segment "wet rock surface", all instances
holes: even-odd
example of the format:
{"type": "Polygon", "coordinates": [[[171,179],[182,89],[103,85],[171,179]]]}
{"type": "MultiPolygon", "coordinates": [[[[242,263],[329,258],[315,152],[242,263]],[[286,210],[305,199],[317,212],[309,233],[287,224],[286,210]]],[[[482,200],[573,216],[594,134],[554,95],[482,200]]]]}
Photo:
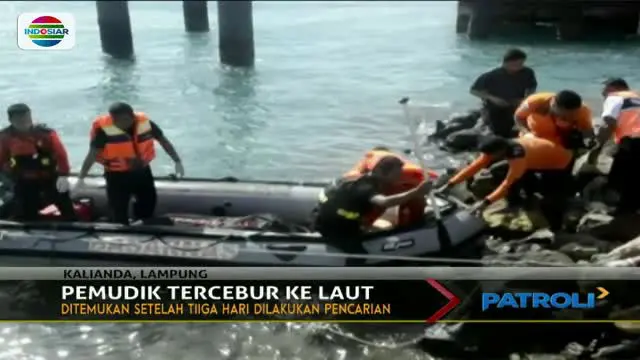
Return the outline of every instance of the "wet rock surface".
{"type": "Polygon", "coordinates": [[[444,121],[440,120],[436,121],[436,130],[429,136],[429,140],[438,144],[442,150],[454,153],[473,151],[477,151],[478,140],[483,135],[488,134],[488,130],[480,123],[481,115],[480,110],[470,110],[465,113],[452,115],[449,119],[444,121]]]}
{"type": "MultiPolygon", "coordinates": [[[[433,354],[448,358],[485,359],[640,359],[640,305],[637,305],[638,293],[631,282],[615,281],[578,280],[555,281],[515,280],[502,282],[497,290],[495,280],[488,291],[507,292],[557,292],[588,291],[596,286],[603,286],[612,293],[592,309],[580,309],[546,314],[554,320],[613,320],[608,323],[599,322],[574,324],[568,323],[483,323],[437,324],[429,328],[423,345],[433,354]]],[[[606,176],[611,162],[611,149],[604,149],[595,167],[584,163],[588,153],[577,160],[574,169],[578,194],[571,202],[565,218],[563,232],[551,232],[536,200],[528,201],[518,206],[511,206],[505,201],[498,201],[481,214],[489,226],[489,236],[484,245],[483,262],[488,266],[557,266],[634,267],[640,265],[640,213],[615,217],[611,215],[617,201],[617,194],[607,186],[606,176]]],[[[454,189],[456,195],[465,194],[467,203],[483,198],[498,186],[506,174],[506,165],[498,163],[477,175],[473,180],[454,189]]],[[[468,309],[467,318],[479,319],[504,320],[528,318],[521,308],[514,314],[507,311],[480,311],[472,304],[468,309]]],[[[529,314],[532,320],[541,315],[538,310],[529,314]]]]}

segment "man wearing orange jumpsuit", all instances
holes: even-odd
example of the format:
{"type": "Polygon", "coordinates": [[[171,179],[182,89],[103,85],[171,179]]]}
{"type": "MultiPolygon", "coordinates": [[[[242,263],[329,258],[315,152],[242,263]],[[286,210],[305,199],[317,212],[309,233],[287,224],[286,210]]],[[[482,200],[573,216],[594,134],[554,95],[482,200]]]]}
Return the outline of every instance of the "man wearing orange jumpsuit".
{"type": "Polygon", "coordinates": [[[597,137],[598,147],[589,155],[589,161],[594,162],[597,158],[603,145],[613,137],[617,147],[608,177],[608,184],[619,193],[620,197],[616,212],[620,214],[636,212],[640,207],[640,172],[637,168],[640,160],[640,94],[631,91],[626,81],[616,77],[605,82],[603,92],[605,98],[602,116],[603,126],[599,130],[597,137]]]}
{"type": "Polygon", "coordinates": [[[522,191],[530,195],[537,191],[542,194],[541,210],[546,218],[552,230],[559,230],[562,226],[562,222],[568,199],[573,193],[571,170],[573,159],[573,155],[571,151],[549,140],[540,138],[530,135],[526,135],[514,140],[490,136],[483,140],[480,145],[481,156],[450,179],[445,189],[465,181],[493,163],[504,159],[508,160],[509,169],[506,177],[499,187],[484,199],[473,206],[473,211],[481,211],[492,203],[502,198],[517,195],[522,191]]]}
{"type": "Polygon", "coordinates": [[[567,148],[574,149],[584,146],[584,139],[593,139],[594,133],[590,109],[582,101],[581,97],[572,90],[564,90],[557,93],[537,93],[530,96],[523,101],[516,111],[515,115],[516,125],[521,129],[521,134],[529,132],[536,136],[550,140],[567,148]]]}
{"type": "Polygon", "coordinates": [[[378,147],[366,153],[363,159],[337,181],[326,189],[321,194],[317,217],[315,221],[317,229],[325,236],[352,236],[360,234],[362,229],[371,228],[374,224],[385,212],[390,207],[399,206],[398,218],[394,225],[405,226],[421,222],[424,218],[424,210],[426,205],[425,196],[431,188],[431,182],[426,178],[421,167],[410,162],[382,147],[378,147]]]}

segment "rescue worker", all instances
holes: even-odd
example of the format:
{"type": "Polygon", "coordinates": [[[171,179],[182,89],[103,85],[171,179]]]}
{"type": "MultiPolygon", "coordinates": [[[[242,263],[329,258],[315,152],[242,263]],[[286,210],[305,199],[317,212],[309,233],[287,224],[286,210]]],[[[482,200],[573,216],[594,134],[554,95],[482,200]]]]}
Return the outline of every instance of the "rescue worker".
{"type": "Polygon", "coordinates": [[[363,159],[352,169],[324,190],[320,195],[315,223],[315,227],[323,236],[332,237],[358,236],[372,228],[387,229],[394,225],[405,226],[418,223],[424,219],[424,210],[426,205],[425,196],[432,187],[432,182],[425,179],[424,173],[420,167],[407,161],[383,147],[378,147],[368,152],[363,159]],[[375,223],[388,209],[399,206],[397,221],[387,221],[375,223]]]}
{"type": "Polygon", "coordinates": [[[494,162],[507,159],[509,168],[506,178],[496,190],[482,200],[473,205],[472,211],[481,212],[489,205],[502,198],[517,199],[522,191],[530,196],[537,192],[542,193],[541,211],[546,218],[552,230],[559,230],[562,226],[563,215],[566,209],[569,197],[573,194],[572,189],[573,180],[571,170],[573,163],[573,152],[549,140],[535,137],[531,133],[519,138],[511,140],[493,136],[483,139],[479,148],[482,155],[450,179],[447,185],[438,191],[444,191],[471,178],[481,170],[494,162]]]}
{"type": "Polygon", "coordinates": [[[150,164],[156,157],[154,139],[158,142],[175,163],[175,171],[177,176],[182,177],[184,173],[182,162],[170,141],[166,138],[159,126],[148,118],[146,114],[134,111],[130,105],[119,101],[110,106],[108,114],[97,117],[93,123],[90,136],[91,140],[90,148],[81,168],[78,185],[82,186],[85,178],[93,164],[97,162],[103,165],[107,196],[114,223],[129,224],[129,202],[135,196],[134,213],[134,218],[143,220],[153,217],[157,200],[157,194],[153,175],[150,164]]]}
{"type": "Polygon", "coordinates": [[[588,158],[589,162],[594,163],[597,159],[602,147],[612,138],[617,146],[608,176],[608,184],[620,194],[620,200],[616,209],[617,214],[633,213],[640,209],[640,173],[637,168],[640,157],[640,94],[631,91],[626,81],[620,78],[606,80],[602,94],[605,98],[602,115],[603,126],[598,129],[597,140],[598,146],[591,152],[588,158]]]}
{"type": "Polygon", "coordinates": [[[571,149],[576,149],[585,146],[585,140],[591,140],[595,136],[589,107],[582,103],[582,98],[576,92],[569,90],[563,90],[557,93],[536,93],[525,99],[516,111],[515,116],[516,123],[522,134],[530,131],[535,136],[547,139],[571,149]]]}
{"type": "Polygon", "coordinates": [[[0,131],[0,163],[4,172],[8,174],[15,184],[14,197],[11,209],[11,217],[20,221],[35,221],[39,219],[40,210],[53,203],[59,211],[63,221],[75,221],[75,214],[73,204],[69,194],[69,183],[68,178],[70,167],[67,152],[56,132],[42,124],[34,125],[30,108],[25,104],[19,103],[9,106],[7,113],[10,125],[0,131]]]}
{"type": "Polygon", "coordinates": [[[521,49],[509,49],[503,57],[501,66],[480,75],[471,86],[470,93],[483,101],[482,120],[481,124],[487,125],[493,134],[504,137],[514,137],[518,134],[514,129],[514,121],[513,116],[516,109],[525,97],[535,92],[537,87],[537,82],[534,70],[524,65],[528,56],[521,49]]]}

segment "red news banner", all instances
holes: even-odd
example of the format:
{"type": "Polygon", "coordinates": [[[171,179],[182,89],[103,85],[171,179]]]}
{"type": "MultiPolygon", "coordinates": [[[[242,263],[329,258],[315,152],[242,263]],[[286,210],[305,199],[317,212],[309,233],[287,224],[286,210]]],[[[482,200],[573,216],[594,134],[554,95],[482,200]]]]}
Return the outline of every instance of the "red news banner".
{"type": "Polygon", "coordinates": [[[433,322],[448,314],[459,302],[458,298],[435,280],[250,280],[191,280],[187,281],[147,280],[128,281],[116,280],[101,280],[77,281],[39,281],[49,289],[54,289],[59,293],[58,301],[50,304],[55,306],[57,310],[40,316],[39,320],[104,321],[130,320],[141,321],[239,321],[258,320],[316,321],[433,322]]]}

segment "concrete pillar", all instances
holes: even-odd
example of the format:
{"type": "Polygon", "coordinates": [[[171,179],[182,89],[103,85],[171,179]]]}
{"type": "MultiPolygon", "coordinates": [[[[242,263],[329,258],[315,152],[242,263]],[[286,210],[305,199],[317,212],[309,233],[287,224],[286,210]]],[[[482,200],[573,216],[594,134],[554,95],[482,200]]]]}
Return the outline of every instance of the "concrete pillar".
{"type": "Polygon", "coordinates": [[[220,60],[223,64],[240,67],[252,67],[254,63],[255,52],[254,49],[252,7],[252,2],[244,0],[217,1],[219,34],[219,52],[220,60]]]}
{"type": "Polygon", "coordinates": [[[582,10],[576,7],[572,7],[569,9],[563,9],[559,20],[556,26],[556,32],[558,39],[565,41],[569,41],[582,40],[585,34],[584,19],[582,12],[582,10]]]}
{"type": "Polygon", "coordinates": [[[472,5],[470,19],[468,23],[467,34],[469,38],[474,40],[479,39],[485,39],[489,37],[493,31],[494,27],[494,11],[493,7],[495,4],[489,1],[478,0],[472,5]]]}
{"type": "Polygon", "coordinates": [[[470,21],[471,19],[469,15],[462,14],[458,14],[456,20],[456,33],[460,34],[464,34],[468,32],[469,26],[470,21]]]}
{"type": "Polygon", "coordinates": [[[634,11],[630,11],[629,13],[622,17],[620,21],[621,25],[621,28],[625,35],[636,35],[638,32],[638,25],[640,22],[640,13],[634,11]]]}
{"type": "Polygon", "coordinates": [[[183,0],[183,11],[185,28],[187,32],[208,32],[210,28],[209,27],[209,21],[208,14],[207,1],[193,0],[183,0]]]}
{"type": "Polygon", "coordinates": [[[468,30],[468,26],[470,21],[470,12],[471,12],[469,4],[465,1],[459,0],[457,8],[456,27],[456,33],[461,34],[466,34],[468,30]]]}
{"type": "Polygon", "coordinates": [[[127,1],[107,0],[109,1],[96,1],[98,17],[98,21],[101,43],[103,52],[117,59],[132,59],[134,55],[133,43],[131,27],[127,1]]]}

